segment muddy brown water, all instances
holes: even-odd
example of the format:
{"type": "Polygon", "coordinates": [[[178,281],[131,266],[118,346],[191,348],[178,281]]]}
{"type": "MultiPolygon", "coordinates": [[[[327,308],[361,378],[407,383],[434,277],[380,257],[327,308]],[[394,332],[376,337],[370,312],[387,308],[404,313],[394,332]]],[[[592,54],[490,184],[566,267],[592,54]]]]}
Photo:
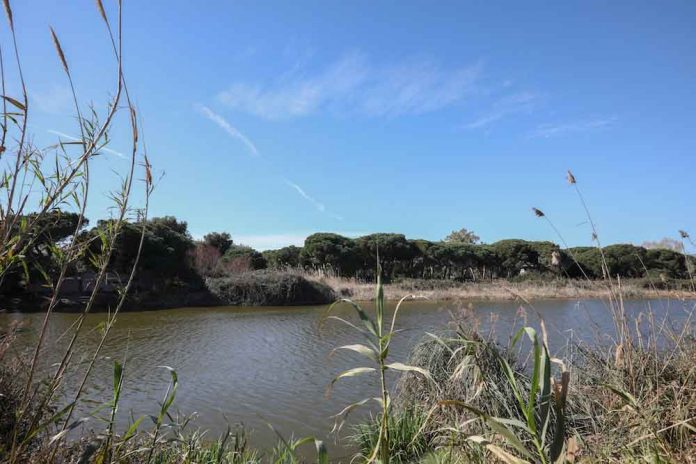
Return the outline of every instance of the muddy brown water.
{"type": "MultiPolygon", "coordinates": [[[[326,441],[334,458],[350,452],[350,447],[344,439],[338,441],[329,435],[333,422],[332,416],[352,402],[378,394],[377,380],[369,377],[350,378],[337,384],[329,399],[325,395],[327,385],[339,371],[366,364],[357,354],[328,355],[336,346],[361,342],[361,335],[337,321],[325,320],[326,307],[273,308],[218,307],[214,308],[191,308],[125,313],[119,316],[88,385],[86,396],[77,416],[87,416],[91,410],[109,399],[111,392],[113,359],[126,360],[124,391],[119,409],[119,425],[125,428],[130,416],[156,414],[169,381],[169,372],[163,366],[170,366],[178,372],[179,382],[174,408],[186,414],[197,413],[193,428],[207,429],[210,435],[223,433],[228,425],[243,424],[251,433],[251,443],[261,448],[273,446],[277,440],[276,431],[285,437],[313,435],[326,441]]],[[[542,316],[548,326],[550,350],[557,353],[571,339],[596,343],[612,335],[612,314],[603,300],[543,300],[533,302],[533,307],[511,301],[458,303],[422,301],[407,303],[401,312],[396,326],[402,330],[394,339],[390,355],[396,361],[405,362],[412,347],[429,332],[443,331],[454,321],[467,325],[478,324],[481,331],[493,330],[500,341],[505,342],[516,327],[520,327],[526,316],[528,324],[538,325],[538,316],[542,316]]],[[[694,301],[662,300],[632,300],[625,303],[631,317],[651,311],[658,322],[665,321],[679,330],[695,305],[694,301]]],[[[76,320],[76,314],[53,314],[41,373],[51,372],[51,363],[58,360],[67,337],[62,336],[76,320]]],[[[35,341],[43,314],[0,314],[0,328],[18,319],[25,328],[14,347],[17,352],[28,351],[35,341]]],[[[91,354],[99,339],[97,327],[105,318],[105,314],[90,314],[87,319],[75,362],[91,354]]],[[[100,431],[104,424],[91,418],[84,426],[100,431]]],[[[353,318],[350,308],[339,308],[334,315],[353,318]]],[[[65,391],[75,386],[76,376],[68,376],[65,391]]],[[[360,420],[368,412],[363,412],[352,420],[360,420]]]]}

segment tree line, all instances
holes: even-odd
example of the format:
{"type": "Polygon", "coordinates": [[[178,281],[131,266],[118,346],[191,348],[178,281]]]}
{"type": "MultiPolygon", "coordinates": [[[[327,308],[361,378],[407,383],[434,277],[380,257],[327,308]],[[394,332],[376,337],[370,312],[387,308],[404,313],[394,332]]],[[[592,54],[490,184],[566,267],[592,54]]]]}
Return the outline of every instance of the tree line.
{"type": "Polygon", "coordinates": [[[501,240],[490,244],[482,244],[453,241],[435,241],[407,239],[403,234],[378,233],[356,238],[351,238],[329,233],[318,233],[307,237],[303,247],[288,247],[263,253],[271,267],[298,266],[308,269],[329,270],[340,276],[370,279],[374,277],[376,256],[378,252],[384,276],[388,278],[409,278],[471,280],[510,278],[524,274],[537,274],[575,278],[601,279],[606,275],[633,278],[650,276],[681,279],[689,277],[696,264],[695,258],[671,249],[651,249],[629,244],[617,244],[604,247],[579,247],[564,249],[551,241],[530,241],[518,239],[501,240]]]}
{"type": "MultiPolygon", "coordinates": [[[[388,280],[407,278],[476,281],[531,275],[557,277],[601,279],[607,275],[631,278],[650,277],[666,279],[688,279],[696,266],[696,258],[676,250],[665,248],[649,248],[628,244],[609,245],[603,248],[591,247],[562,248],[553,242],[510,239],[487,244],[478,243],[478,237],[464,229],[449,235],[445,240],[439,241],[406,238],[403,234],[379,233],[352,238],[332,233],[316,233],[307,237],[302,247],[292,246],[260,252],[250,247],[235,243],[228,232],[211,232],[198,241],[191,236],[187,223],[172,216],[147,219],[142,250],[138,264],[136,288],[156,289],[174,285],[189,285],[206,278],[262,269],[301,269],[366,280],[374,280],[378,254],[384,278],[388,280]]],[[[2,284],[3,291],[19,290],[29,282],[51,278],[60,257],[60,245],[76,226],[79,215],[57,211],[44,220],[24,269],[16,268],[2,284]]],[[[109,264],[109,272],[125,275],[135,263],[142,230],[142,221],[125,223],[118,236],[109,264]]],[[[112,222],[105,220],[90,228],[86,226],[79,236],[87,251],[86,256],[98,256],[112,222]]],[[[73,274],[88,272],[97,265],[85,259],[70,265],[73,274]]]]}

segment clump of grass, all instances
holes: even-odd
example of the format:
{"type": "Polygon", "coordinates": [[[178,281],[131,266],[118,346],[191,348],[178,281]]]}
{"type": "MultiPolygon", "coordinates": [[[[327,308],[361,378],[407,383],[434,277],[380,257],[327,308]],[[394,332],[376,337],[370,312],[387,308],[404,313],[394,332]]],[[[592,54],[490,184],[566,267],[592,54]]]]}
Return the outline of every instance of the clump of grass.
{"type": "Polygon", "coordinates": [[[503,460],[515,458],[544,463],[556,462],[565,453],[567,412],[566,405],[569,376],[564,370],[556,380],[552,373],[552,361],[542,337],[531,327],[524,327],[517,332],[509,348],[500,347],[490,340],[483,339],[475,333],[467,332],[461,326],[454,334],[444,337],[429,334],[429,339],[421,344],[413,351],[410,362],[429,370],[440,387],[437,391],[409,376],[402,377],[399,404],[419,404],[430,409],[427,427],[438,438],[432,441],[439,447],[449,447],[458,442],[459,455],[463,454],[472,461],[494,456],[503,460]],[[516,346],[523,337],[529,338],[531,366],[527,367],[519,363],[514,355],[516,346]]]}
{"type": "Polygon", "coordinates": [[[168,440],[159,444],[149,456],[144,452],[148,447],[147,437],[137,437],[128,446],[123,448],[123,454],[116,459],[105,461],[100,461],[98,457],[98,447],[93,438],[83,437],[80,441],[66,444],[59,452],[56,458],[56,462],[115,462],[126,464],[257,464],[263,462],[261,454],[249,446],[246,432],[241,428],[234,432],[228,431],[224,434],[214,439],[208,439],[205,433],[198,431],[185,435],[172,437],[168,440]]]}
{"type": "Polygon", "coordinates": [[[683,329],[677,333],[658,327],[655,322],[649,322],[646,330],[652,341],[647,345],[641,341],[645,335],[638,331],[631,331],[628,335],[634,341],[606,348],[578,346],[576,366],[578,381],[574,394],[590,399],[589,405],[596,420],[595,433],[588,433],[585,438],[587,448],[595,458],[616,462],[649,457],[660,462],[692,462],[696,452],[696,354],[696,332],[689,318],[683,329]]]}
{"type": "Polygon", "coordinates": [[[26,378],[26,364],[20,359],[12,357],[8,352],[15,338],[16,326],[11,326],[0,333],[0,461],[11,452],[9,448],[15,435],[27,443],[27,447],[33,449],[40,445],[42,437],[35,435],[31,438],[31,422],[29,418],[37,415],[41,416],[42,421],[50,412],[41,413],[37,411],[35,403],[29,406],[33,409],[25,417],[18,416],[17,412],[20,408],[24,382],[26,378]]]}
{"type": "MultiPolygon", "coordinates": [[[[409,359],[409,363],[427,369],[439,387],[435,389],[413,376],[402,376],[399,387],[399,403],[408,404],[413,402],[426,405],[428,410],[441,401],[447,399],[461,399],[492,416],[519,417],[521,411],[515,406],[514,393],[507,381],[506,375],[499,360],[503,357],[514,371],[518,379],[518,383],[527,384],[511,352],[503,349],[490,339],[481,337],[478,333],[467,329],[459,323],[454,333],[439,336],[431,334],[414,348],[409,359]]],[[[453,411],[441,410],[439,414],[453,414],[453,411]]],[[[447,418],[456,420],[456,416],[447,418]]]]}
{"type": "MultiPolygon", "coordinates": [[[[432,449],[429,434],[423,433],[428,413],[417,407],[405,407],[394,411],[388,417],[388,428],[390,432],[389,451],[391,462],[399,464],[416,462],[432,449]]],[[[359,459],[367,461],[378,444],[381,424],[379,418],[374,417],[369,421],[355,426],[351,439],[360,449],[359,459]]]]}
{"type": "MultiPolygon", "coordinates": [[[[0,163],[3,173],[0,191],[6,200],[0,210],[0,286],[8,281],[39,279],[49,293],[46,311],[32,355],[18,377],[9,379],[3,402],[11,408],[14,417],[0,447],[0,460],[14,463],[27,461],[42,446],[52,448],[42,461],[52,463],[66,433],[80,423],[72,417],[110,330],[124,303],[135,274],[144,236],[144,223],[135,264],[103,329],[100,343],[84,364],[74,361],[77,342],[82,335],[86,317],[95,303],[115,247],[116,239],[128,217],[134,213],[131,200],[139,158],[144,148],[138,136],[140,123],[129,95],[122,69],[121,3],[118,1],[118,28],[113,31],[101,2],[97,4],[113,47],[116,89],[102,111],[92,105],[87,112],[79,102],[67,53],[56,32],[50,27],[51,40],[69,84],[77,123],[75,140],[59,140],[57,144],[44,148],[34,147],[29,121],[32,115],[16,28],[18,24],[9,0],[2,0],[10,28],[12,58],[21,94],[15,97],[5,94],[6,61],[0,52],[0,83],[3,90],[0,119],[0,163]],[[122,108],[127,108],[131,133],[128,141],[131,148],[127,166],[110,198],[115,206],[109,228],[98,237],[103,246],[99,253],[90,254],[78,236],[86,223],[85,214],[90,184],[90,166],[110,141],[109,132],[122,108]],[[97,270],[92,292],[76,322],[65,335],[69,341],[60,361],[50,368],[54,370],[45,382],[36,381],[37,369],[43,360],[52,313],[59,305],[62,286],[78,262],[88,262],[97,270]],[[77,216],[71,237],[63,243],[48,245],[46,251],[51,262],[48,266],[32,262],[30,251],[51,227],[55,227],[64,211],[77,216]],[[81,383],[71,394],[67,404],[56,408],[57,397],[67,373],[80,370],[81,383]]],[[[143,153],[145,176],[144,208],[136,213],[141,218],[147,218],[148,201],[153,189],[151,166],[143,153]]]]}
{"type": "Polygon", "coordinates": [[[134,454],[132,460],[128,460],[128,464],[153,463],[185,463],[208,464],[254,464],[263,462],[259,452],[249,447],[248,438],[244,429],[240,429],[233,433],[229,429],[226,433],[214,440],[205,440],[205,433],[197,432],[179,439],[170,441],[157,448],[149,460],[143,460],[141,456],[134,454]]]}

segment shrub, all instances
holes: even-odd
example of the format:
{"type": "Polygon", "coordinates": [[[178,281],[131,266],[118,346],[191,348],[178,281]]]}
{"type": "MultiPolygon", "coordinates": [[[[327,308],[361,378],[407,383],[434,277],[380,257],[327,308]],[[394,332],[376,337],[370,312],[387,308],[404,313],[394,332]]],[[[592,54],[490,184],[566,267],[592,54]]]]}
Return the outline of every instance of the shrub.
{"type": "Polygon", "coordinates": [[[218,272],[224,274],[232,274],[263,269],[266,269],[267,263],[263,255],[259,252],[250,247],[243,245],[231,245],[223,256],[218,266],[218,272]]]}
{"type": "Polygon", "coordinates": [[[308,280],[296,274],[285,272],[263,270],[249,272],[218,278],[210,278],[205,281],[211,292],[226,304],[249,306],[273,306],[326,304],[332,302],[335,298],[333,291],[327,286],[318,282],[308,280]]]}

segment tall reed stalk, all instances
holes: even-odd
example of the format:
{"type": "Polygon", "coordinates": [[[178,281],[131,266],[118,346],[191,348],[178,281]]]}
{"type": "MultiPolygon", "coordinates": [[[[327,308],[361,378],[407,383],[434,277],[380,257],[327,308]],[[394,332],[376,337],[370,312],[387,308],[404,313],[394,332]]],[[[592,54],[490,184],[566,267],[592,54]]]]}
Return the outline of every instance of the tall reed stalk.
{"type": "Polygon", "coordinates": [[[16,98],[6,94],[6,61],[0,50],[0,73],[2,92],[2,125],[0,137],[0,161],[3,171],[0,186],[0,285],[4,284],[9,275],[23,269],[27,280],[31,272],[25,258],[39,238],[49,229],[66,209],[72,209],[78,216],[74,230],[68,242],[63,246],[50,245],[50,250],[56,258],[58,271],[52,275],[37,266],[51,292],[50,297],[26,373],[7,459],[11,463],[22,461],[32,441],[40,434],[56,426],[58,431],[51,443],[56,451],[65,434],[76,425],[72,418],[102,347],[123,305],[135,276],[138,258],[102,333],[102,337],[83,373],[81,383],[66,407],[49,417],[49,411],[68,370],[79,367],[73,361],[77,342],[81,336],[86,317],[94,306],[107,273],[117,238],[125,222],[133,212],[131,197],[139,159],[143,157],[145,209],[137,213],[142,223],[139,257],[146,224],[147,208],[153,188],[151,167],[139,136],[139,125],[136,109],[128,93],[122,65],[123,59],[122,5],[120,0],[117,5],[118,26],[114,32],[101,0],[97,0],[98,13],[105,24],[112,45],[115,63],[115,95],[106,103],[101,116],[94,106],[85,113],[79,100],[67,54],[57,32],[50,27],[50,37],[70,88],[77,124],[75,139],[63,140],[45,149],[34,147],[29,131],[30,110],[28,93],[16,31],[18,25],[9,0],[2,0],[12,41],[13,58],[22,94],[16,98]],[[125,106],[131,128],[129,166],[118,187],[111,195],[116,211],[114,218],[100,236],[103,246],[91,259],[97,270],[94,286],[72,330],[67,347],[46,384],[36,383],[37,371],[45,356],[44,350],[52,316],[60,301],[62,289],[72,265],[88,258],[88,244],[78,238],[86,222],[85,213],[90,195],[90,166],[110,141],[108,134],[117,116],[125,106]]]}
{"type": "Polygon", "coordinates": [[[380,409],[378,439],[371,453],[367,458],[367,462],[373,462],[377,460],[384,464],[388,464],[390,460],[390,425],[391,404],[390,389],[386,376],[387,371],[414,372],[429,379],[430,375],[425,369],[397,362],[389,362],[389,347],[396,333],[396,323],[399,310],[405,301],[417,297],[413,295],[404,296],[396,305],[390,324],[385,314],[385,301],[381,277],[381,269],[378,256],[377,273],[377,282],[374,302],[375,306],[374,318],[370,316],[360,305],[348,299],[342,299],[330,306],[329,313],[337,304],[344,303],[352,306],[364,327],[360,327],[346,320],[336,316],[328,316],[347,325],[364,336],[367,344],[353,344],[341,346],[334,350],[345,350],[357,353],[371,361],[371,366],[353,368],[340,373],[332,380],[331,385],[335,384],[340,379],[359,376],[370,373],[378,376],[380,389],[378,397],[364,399],[347,406],[336,415],[335,431],[339,431],[351,411],[372,401],[378,402],[380,409]]]}

